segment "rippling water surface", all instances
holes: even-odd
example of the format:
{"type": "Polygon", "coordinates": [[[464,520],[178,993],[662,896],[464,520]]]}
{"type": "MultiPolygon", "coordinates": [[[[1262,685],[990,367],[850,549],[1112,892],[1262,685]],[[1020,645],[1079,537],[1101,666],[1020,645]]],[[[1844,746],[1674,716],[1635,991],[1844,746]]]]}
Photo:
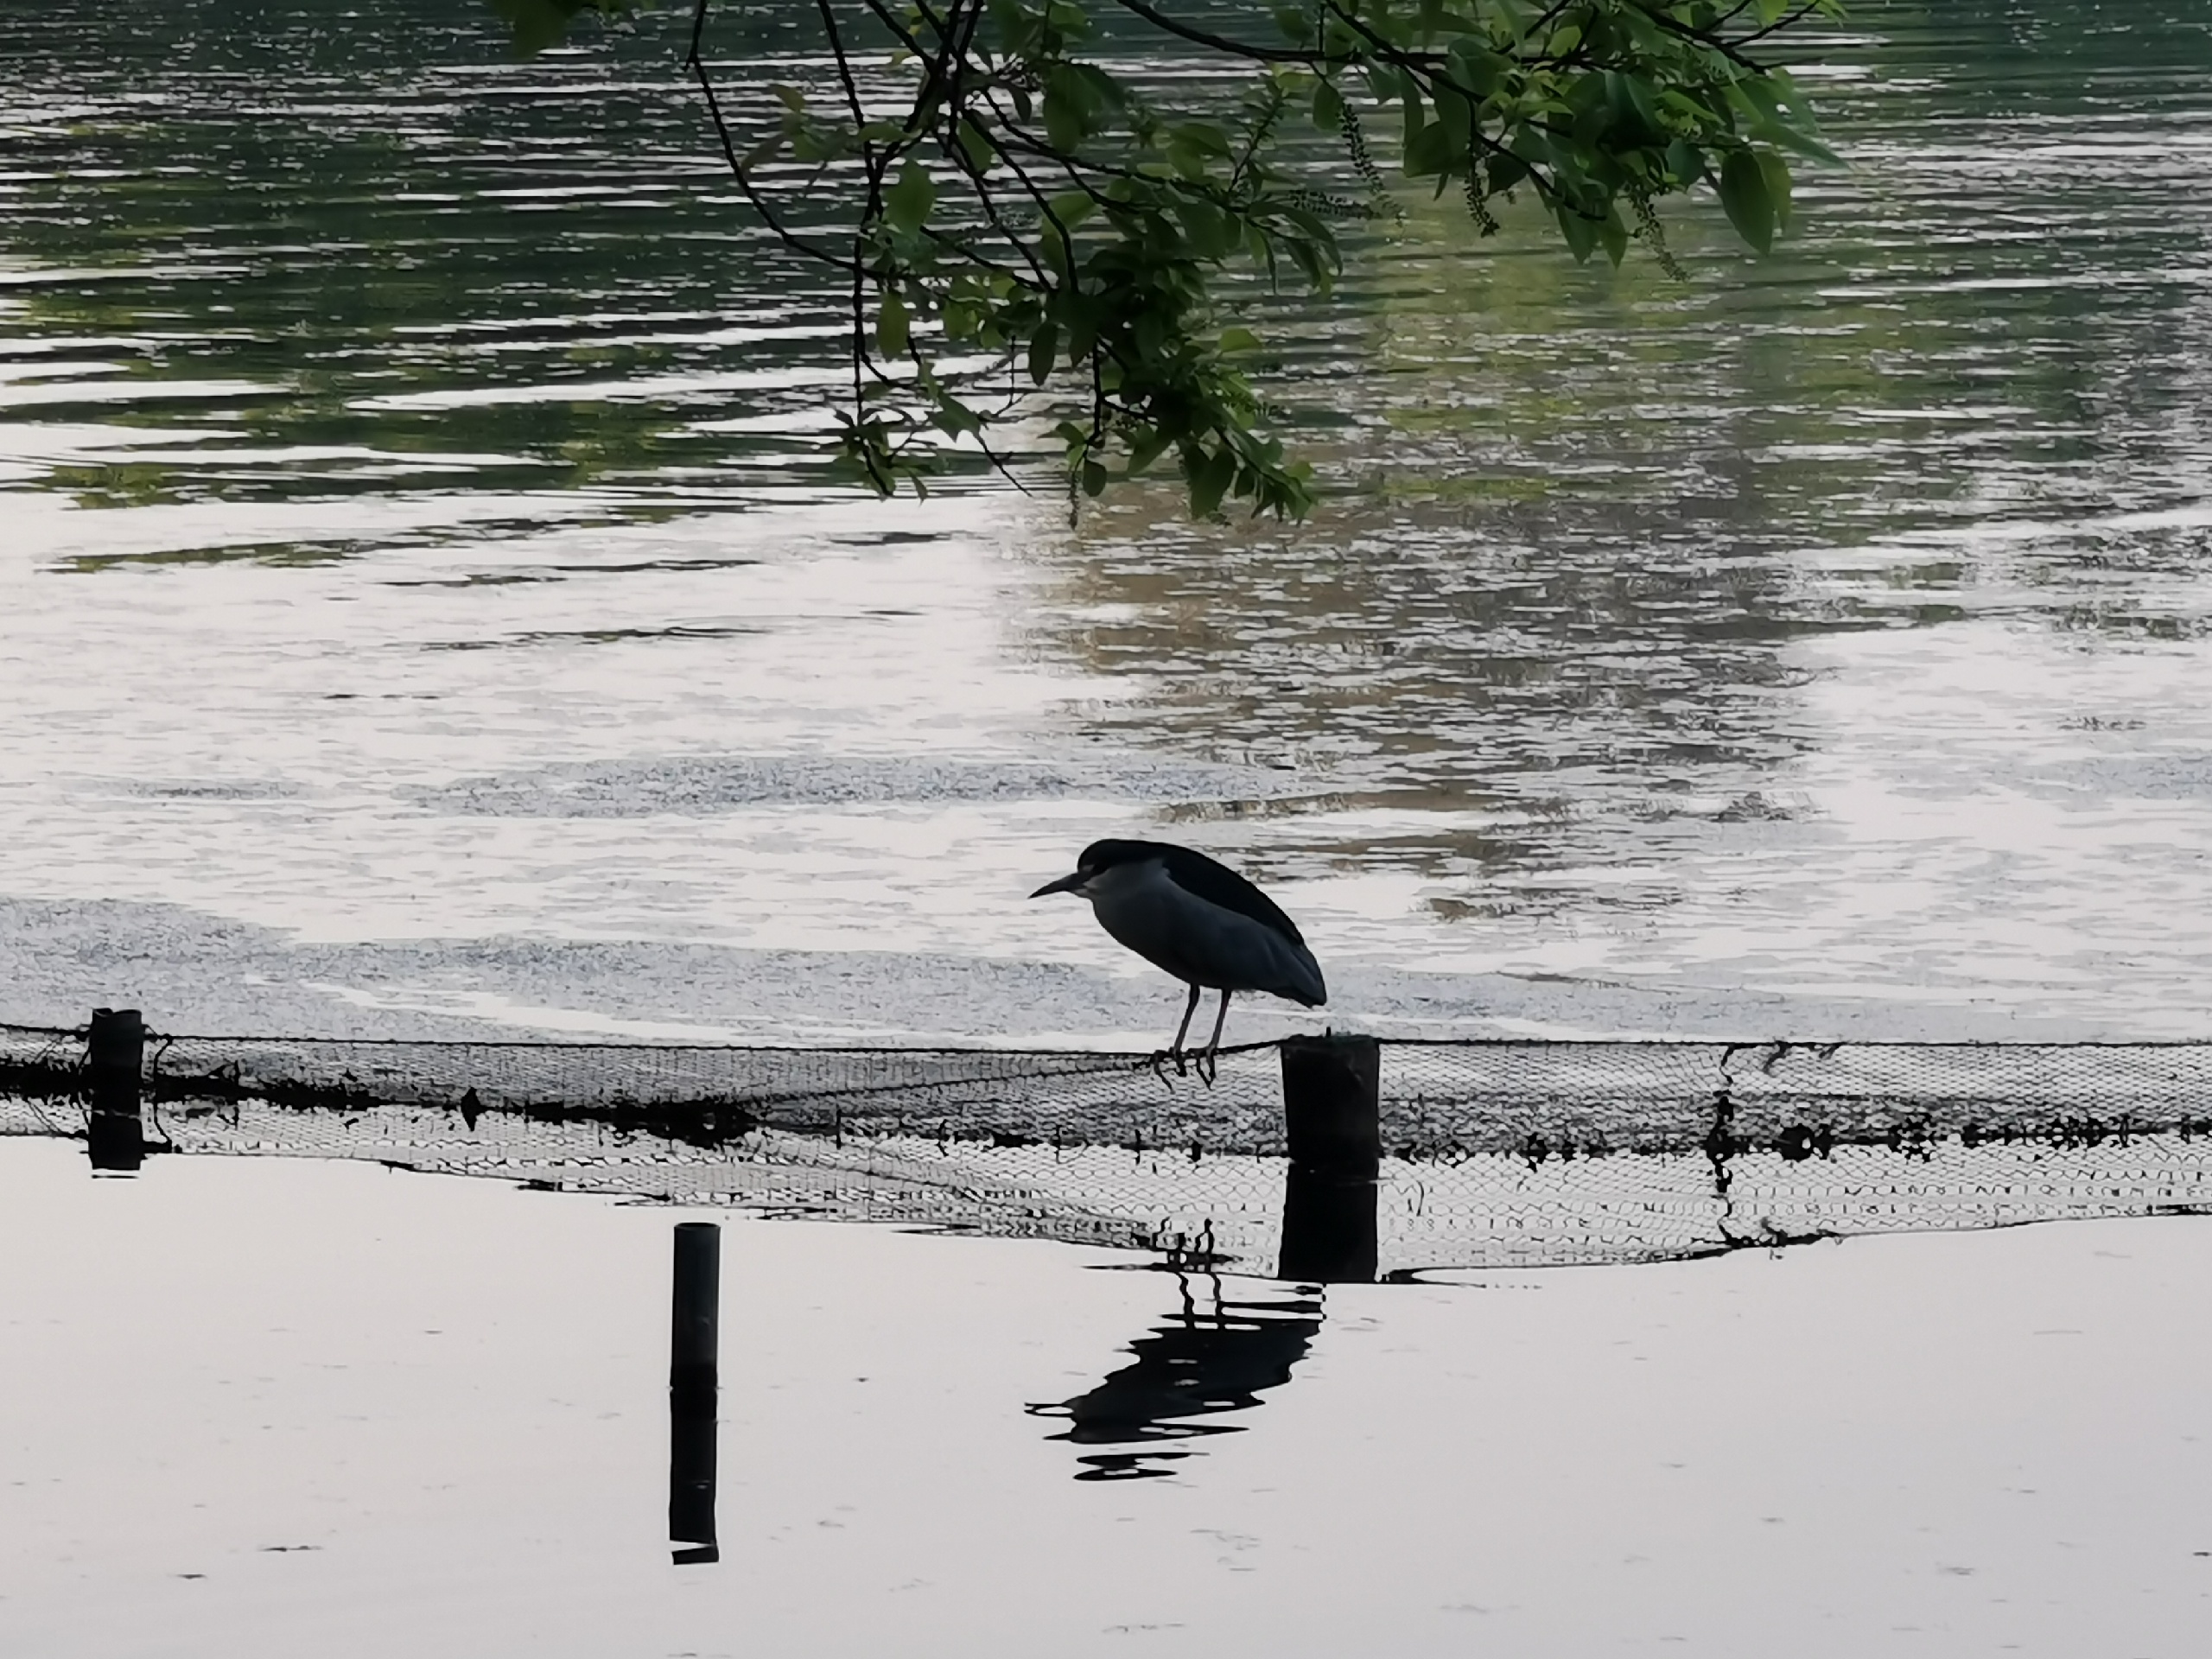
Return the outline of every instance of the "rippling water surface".
{"type": "MultiPolygon", "coordinates": [[[[191,3],[154,10],[62,4],[0,15],[0,893],[10,1016],[53,1019],[128,997],[173,1025],[339,1030],[498,1020],[564,1031],[798,1036],[1164,1034],[1173,988],[1122,960],[1077,909],[1020,899],[1097,833],[1157,833],[1219,849],[1277,887],[1332,969],[1334,1014],[1378,1029],[2203,1034],[2212,819],[2211,27],[2193,4],[1873,5],[1797,49],[1847,168],[1801,175],[1796,234],[1770,259],[1742,254],[1709,210],[1670,219],[1691,277],[1577,268],[1529,223],[1485,243],[1446,207],[1413,202],[1327,310],[1264,302],[1287,341],[1270,385],[1338,492],[1306,527],[1191,525],[1166,491],[1113,498],[1071,529],[1061,507],[974,480],[919,505],[855,499],[819,465],[837,303],[763,239],[717,172],[669,21],[522,65],[471,8],[435,7],[396,34],[329,5],[191,3]]],[[[723,23],[734,84],[818,76],[803,41],[723,23]]]]}

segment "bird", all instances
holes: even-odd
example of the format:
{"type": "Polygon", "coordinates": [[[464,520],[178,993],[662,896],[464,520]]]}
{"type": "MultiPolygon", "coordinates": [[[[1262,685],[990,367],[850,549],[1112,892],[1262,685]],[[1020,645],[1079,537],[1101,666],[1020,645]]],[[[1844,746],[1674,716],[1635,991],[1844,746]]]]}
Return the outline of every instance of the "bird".
{"type": "Polygon", "coordinates": [[[1206,855],[1182,846],[1144,840],[1104,839],[1084,848],[1072,873],[1037,888],[1030,899],[1071,892],[1090,900],[1096,920],[1115,940],[1189,986],[1189,997],[1173,1042],[1160,1056],[1184,1070],[1184,1042],[1204,989],[1217,989],[1222,998],[1211,1039],[1197,1057],[1200,1077],[1211,1084],[1230,999],[1236,992],[1265,992],[1310,1007],[1325,1005],[1327,995],[1321,969],[1298,929],[1282,910],[1245,878],[1206,855]]]}

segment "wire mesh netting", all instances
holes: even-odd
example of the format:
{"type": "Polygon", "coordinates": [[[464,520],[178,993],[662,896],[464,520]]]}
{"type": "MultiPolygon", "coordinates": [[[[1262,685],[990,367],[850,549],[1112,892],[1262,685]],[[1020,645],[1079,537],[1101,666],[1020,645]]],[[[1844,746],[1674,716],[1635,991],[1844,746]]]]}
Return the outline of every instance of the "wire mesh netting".
{"type": "MultiPolygon", "coordinates": [[[[151,1035],[133,1150],[346,1157],[662,1200],[734,1204],[772,1212],[861,1217],[1162,1249],[1288,1270],[1298,1222],[1275,1045],[1227,1050],[1211,1084],[1145,1054],[969,1049],[801,1049],[557,1043],[418,1043],[151,1035]]],[[[1374,1251],[1381,1270],[1650,1260],[1844,1234],[2212,1208],[2212,1045],[1834,1045],[1492,1040],[1381,1044],[1382,1175],[1372,1193],[1374,1251]]],[[[0,1133],[99,1140],[105,1120],[87,1083],[83,1032],[0,1026],[0,1133]]]]}

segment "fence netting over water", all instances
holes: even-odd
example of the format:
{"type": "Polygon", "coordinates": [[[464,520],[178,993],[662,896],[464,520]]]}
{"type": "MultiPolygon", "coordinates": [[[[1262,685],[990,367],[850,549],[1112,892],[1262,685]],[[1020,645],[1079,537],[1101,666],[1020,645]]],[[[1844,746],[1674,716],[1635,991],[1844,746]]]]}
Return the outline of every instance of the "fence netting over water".
{"type": "MultiPolygon", "coordinates": [[[[1273,1044],[1225,1052],[1212,1084],[1135,1054],[968,1049],[795,1049],[561,1043],[386,1042],[154,1035],[146,1043],[143,1151],[340,1156],[637,1197],[1210,1254],[1265,1270],[1281,1252],[1287,1170],[1278,1054],[1273,1044]]],[[[1658,1259],[1834,1235],[1995,1225],[2061,1217],[2212,1211],[2212,1045],[1832,1045],[1484,1040],[1381,1045],[1382,1165],[1375,1226],[1381,1271],[1658,1259]]],[[[86,1084],[84,1033],[0,1025],[0,1134],[79,1136],[100,1148],[86,1084]]]]}

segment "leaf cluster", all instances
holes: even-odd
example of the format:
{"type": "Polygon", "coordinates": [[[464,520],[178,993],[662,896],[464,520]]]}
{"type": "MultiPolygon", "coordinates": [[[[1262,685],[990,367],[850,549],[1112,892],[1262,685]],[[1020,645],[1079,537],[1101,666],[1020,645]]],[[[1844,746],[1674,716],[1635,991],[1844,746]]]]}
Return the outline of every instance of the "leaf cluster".
{"type": "MultiPolygon", "coordinates": [[[[778,86],[772,136],[741,154],[702,51],[709,0],[696,0],[690,58],[741,191],[778,238],[836,273],[849,296],[850,392],[838,415],[842,464],[879,493],[916,486],[963,448],[1014,474],[1007,433],[1049,421],[1073,491],[1087,496],[1172,461],[1198,516],[1228,507],[1296,518],[1313,505],[1313,475],[1268,433],[1250,374],[1262,343],[1223,312],[1222,280],[1235,268],[1325,294],[1343,269],[1339,226],[1387,207],[1391,183],[1367,137],[1371,127],[1391,131],[1402,177],[1459,191],[1484,232],[1497,229],[1493,201],[1528,195],[1542,204],[1573,257],[1620,259],[1638,238],[1673,272],[1656,203],[1710,188],[1745,242],[1763,253],[1789,219],[1792,156],[1831,160],[1794,81],[1757,55],[1763,42],[1839,0],[1279,0],[1269,11],[1241,10],[1245,34],[1197,24],[1147,0],[812,0],[838,90],[830,98],[778,86]],[[1154,74],[1121,44],[1129,29],[1239,72],[1238,89],[1154,74]],[[1363,191],[1344,194],[1341,171],[1301,172],[1287,130],[1306,121],[1341,146],[1363,191]],[[825,194],[846,205],[845,228],[831,235],[795,228],[825,194]]],[[[527,48],[558,37],[581,11],[618,10],[626,0],[493,0],[527,48]]]]}

